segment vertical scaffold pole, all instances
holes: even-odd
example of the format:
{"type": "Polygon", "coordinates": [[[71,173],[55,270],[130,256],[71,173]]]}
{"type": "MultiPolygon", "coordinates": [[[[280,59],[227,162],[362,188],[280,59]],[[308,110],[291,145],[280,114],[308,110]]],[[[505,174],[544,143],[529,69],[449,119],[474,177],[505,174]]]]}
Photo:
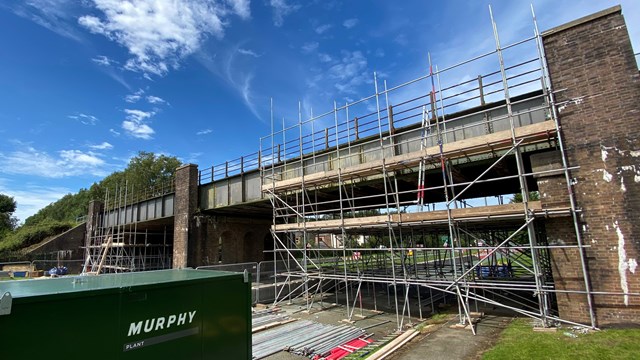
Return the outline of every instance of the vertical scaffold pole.
{"type": "Polygon", "coordinates": [[[505,100],[510,126],[512,143],[515,147],[514,151],[523,202],[523,208],[525,219],[527,222],[527,230],[536,286],[536,296],[538,297],[540,314],[543,326],[547,326],[547,319],[549,312],[548,294],[542,288],[542,275],[540,271],[537,251],[536,247],[537,243],[534,224],[530,220],[532,216],[529,210],[529,194],[527,184],[524,175],[524,167],[520,147],[517,143],[515,128],[507,78],[504,62],[503,55],[496,23],[493,14],[491,6],[489,6],[490,17],[492,24],[497,54],[499,62],[505,100]]]}
{"type": "Polygon", "coordinates": [[[533,19],[537,50],[541,68],[542,75],[543,89],[547,94],[552,117],[556,128],[556,132],[563,165],[564,174],[567,187],[567,192],[569,196],[573,224],[579,251],[587,301],[588,302],[591,327],[596,329],[596,323],[590,279],[587,269],[582,237],[580,230],[575,196],[569,171],[568,161],[564,145],[563,137],[559,125],[557,110],[555,105],[554,96],[545,60],[544,49],[538,27],[537,20],[532,3],[531,3],[531,10],[533,19]]]}

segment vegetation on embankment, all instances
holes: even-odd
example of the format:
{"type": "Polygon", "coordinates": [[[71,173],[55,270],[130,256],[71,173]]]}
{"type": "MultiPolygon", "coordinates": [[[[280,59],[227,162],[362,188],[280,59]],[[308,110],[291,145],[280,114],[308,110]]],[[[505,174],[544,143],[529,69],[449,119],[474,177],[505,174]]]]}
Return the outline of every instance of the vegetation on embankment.
{"type": "Polygon", "coordinates": [[[130,203],[134,199],[139,199],[146,196],[151,196],[160,189],[171,186],[175,170],[182,163],[175,157],[162,155],[146,152],[139,152],[137,156],[131,158],[127,166],[124,170],[112,173],[100,181],[93,184],[87,189],[80,189],[76,194],[67,194],[59,200],[46,206],[25,220],[23,225],[18,226],[18,220],[13,215],[16,208],[15,200],[9,195],[0,194],[0,250],[0,260],[15,260],[19,250],[39,242],[51,236],[61,234],[77,224],[87,214],[89,201],[94,200],[103,200],[107,197],[113,200],[115,192],[126,187],[126,193],[130,203]]]}

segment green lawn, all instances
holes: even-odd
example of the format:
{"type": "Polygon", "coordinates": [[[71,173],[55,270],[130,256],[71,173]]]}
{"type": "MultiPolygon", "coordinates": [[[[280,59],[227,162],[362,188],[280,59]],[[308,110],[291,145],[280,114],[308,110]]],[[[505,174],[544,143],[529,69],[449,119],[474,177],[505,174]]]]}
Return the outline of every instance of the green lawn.
{"type": "Polygon", "coordinates": [[[576,338],[566,335],[565,332],[574,334],[570,329],[562,328],[555,332],[550,333],[534,332],[529,319],[516,319],[504,331],[495,347],[483,354],[483,360],[507,359],[551,359],[555,360],[568,359],[640,359],[640,329],[610,329],[583,334],[577,334],[576,338]]]}

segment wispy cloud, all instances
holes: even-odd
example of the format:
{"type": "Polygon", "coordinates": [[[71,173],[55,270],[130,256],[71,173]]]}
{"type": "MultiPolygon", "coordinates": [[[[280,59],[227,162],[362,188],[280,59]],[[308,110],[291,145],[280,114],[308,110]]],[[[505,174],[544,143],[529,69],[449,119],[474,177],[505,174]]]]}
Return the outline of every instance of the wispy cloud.
{"type": "Polygon", "coordinates": [[[104,55],[99,55],[96,57],[91,59],[93,62],[99,65],[104,66],[110,66],[114,64],[117,64],[117,62],[111,59],[104,55]]]}
{"type": "Polygon", "coordinates": [[[298,4],[291,5],[287,3],[287,0],[270,0],[270,4],[273,9],[273,21],[275,26],[280,27],[284,24],[284,18],[285,17],[299,10],[302,7],[298,4]]]}
{"type": "Polygon", "coordinates": [[[111,129],[110,127],[109,132],[115,136],[116,136],[116,137],[121,135],[121,133],[112,128],[111,129]]]}
{"type": "Polygon", "coordinates": [[[310,53],[318,49],[319,45],[319,43],[317,42],[310,42],[303,44],[303,46],[301,48],[302,52],[306,54],[310,53]]]}
{"type": "Polygon", "coordinates": [[[126,109],[123,111],[127,114],[126,119],[122,123],[122,129],[129,135],[133,137],[148,140],[152,139],[152,135],[156,132],[146,123],[146,120],[155,115],[155,112],[146,112],[141,110],[133,109],[126,109]]]}
{"type": "Polygon", "coordinates": [[[172,68],[177,68],[181,59],[197,51],[208,36],[223,37],[224,27],[229,23],[225,20],[229,13],[235,13],[244,18],[250,17],[248,0],[229,0],[225,3],[217,3],[204,0],[176,0],[169,2],[159,2],[143,0],[132,0],[124,2],[117,0],[93,0],[94,5],[101,14],[79,16],[78,23],[93,33],[102,35],[126,48],[132,56],[125,64],[125,69],[141,73],[148,77],[152,75],[163,76],[172,68]]]}
{"type": "Polygon", "coordinates": [[[196,135],[204,135],[212,133],[212,130],[208,128],[206,129],[204,129],[197,132],[196,135]]]}
{"type": "Polygon", "coordinates": [[[256,118],[262,119],[257,110],[254,103],[254,97],[252,91],[253,72],[237,65],[237,54],[241,54],[240,50],[242,43],[232,47],[215,55],[211,56],[203,52],[198,53],[196,58],[209,72],[225,81],[242,99],[244,103],[256,118]]]}
{"type": "Polygon", "coordinates": [[[324,63],[330,62],[334,59],[331,56],[325,53],[319,53],[318,56],[320,61],[324,63]]]}
{"type": "Polygon", "coordinates": [[[360,21],[356,18],[352,18],[348,19],[343,22],[343,26],[348,29],[350,29],[356,26],[359,22],[360,21]]]}
{"type": "Polygon", "coordinates": [[[241,54],[254,57],[254,58],[258,58],[262,56],[261,55],[250,49],[238,48],[238,52],[241,54]]]}
{"type": "Polygon", "coordinates": [[[50,154],[44,151],[38,150],[31,146],[27,145],[20,149],[9,153],[0,153],[0,160],[1,168],[0,172],[10,174],[15,174],[30,175],[51,178],[58,178],[82,175],[88,174],[96,176],[104,176],[108,174],[109,165],[100,157],[101,155],[92,151],[86,152],[79,150],[63,150],[59,151],[55,154],[50,154]]]}
{"type": "Polygon", "coordinates": [[[17,203],[17,207],[14,214],[22,223],[29,217],[33,215],[39,210],[48,205],[58,200],[67,194],[72,193],[71,189],[60,187],[43,186],[32,184],[15,184],[10,180],[0,178],[0,192],[14,197],[17,203]]]}
{"type": "Polygon", "coordinates": [[[331,80],[335,82],[335,88],[339,91],[346,94],[356,94],[357,87],[363,84],[372,82],[371,78],[371,74],[368,70],[367,65],[367,60],[360,51],[355,51],[351,52],[347,51],[342,51],[342,57],[339,62],[328,69],[328,75],[331,80]]]}
{"type": "Polygon", "coordinates": [[[80,113],[79,113],[72,115],[68,115],[68,118],[78,121],[83,124],[86,125],[95,125],[99,120],[98,118],[92,115],[88,114],[80,113]]]}
{"type": "Polygon", "coordinates": [[[138,90],[133,93],[134,94],[129,94],[125,96],[124,100],[129,103],[135,103],[139,101],[141,99],[145,92],[143,89],[138,89],[138,90]]]}
{"type": "Polygon", "coordinates": [[[314,29],[317,34],[322,34],[329,30],[334,26],[330,24],[324,24],[319,26],[318,26],[314,29]]]}
{"type": "Polygon", "coordinates": [[[159,97],[150,95],[146,97],[147,102],[148,102],[151,104],[165,104],[166,102],[165,100],[159,97]]]}
{"type": "Polygon", "coordinates": [[[228,4],[232,7],[233,11],[240,17],[245,20],[250,18],[251,17],[250,8],[250,0],[226,0],[228,4]]]}
{"type": "Polygon", "coordinates": [[[203,154],[202,152],[192,152],[194,153],[189,153],[188,157],[184,158],[180,158],[182,162],[186,164],[193,163],[197,163],[200,156],[204,155],[203,154]]]}
{"type": "Polygon", "coordinates": [[[109,150],[113,148],[113,145],[107,142],[102,142],[101,144],[89,145],[89,148],[96,150],[109,150]]]}
{"type": "Polygon", "coordinates": [[[84,42],[82,35],[70,21],[75,17],[77,3],[73,0],[30,0],[9,5],[5,3],[0,5],[8,7],[17,15],[27,19],[63,37],[79,42],[84,42]]]}

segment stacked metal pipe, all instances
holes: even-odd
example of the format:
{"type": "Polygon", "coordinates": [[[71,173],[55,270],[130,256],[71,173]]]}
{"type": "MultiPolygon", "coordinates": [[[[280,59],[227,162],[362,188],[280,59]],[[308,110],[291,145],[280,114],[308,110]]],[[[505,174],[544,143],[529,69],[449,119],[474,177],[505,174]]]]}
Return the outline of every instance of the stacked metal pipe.
{"type": "Polygon", "coordinates": [[[345,325],[337,326],[318,323],[306,320],[301,320],[253,335],[253,359],[260,359],[281,351],[286,350],[294,354],[306,356],[310,358],[317,356],[324,357],[333,349],[355,339],[366,335],[364,330],[356,327],[345,325]]]}
{"type": "Polygon", "coordinates": [[[288,319],[288,316],[277,313],[277,310],[265,309],[267,310],[256,311],[252,313],[252,328],[254,329],[268,324],[280,322],[288,319]]]}

